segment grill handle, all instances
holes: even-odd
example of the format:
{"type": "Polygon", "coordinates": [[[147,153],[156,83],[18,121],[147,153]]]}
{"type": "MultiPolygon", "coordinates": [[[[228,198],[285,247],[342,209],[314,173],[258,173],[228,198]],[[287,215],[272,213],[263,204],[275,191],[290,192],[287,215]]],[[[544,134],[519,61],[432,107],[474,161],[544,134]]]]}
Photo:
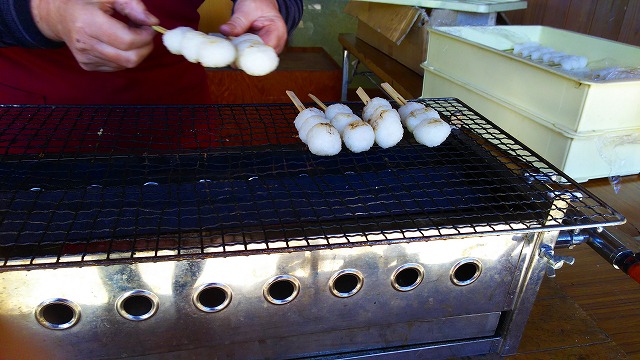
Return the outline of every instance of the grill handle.
{"type": "Polygon", "coordinates": [[[587,244],[617,269],[620,269],[640,284],[640,253],[635,254],[630,250],[613,234],[607,229],[597,228],[599,229],[584,229],[589,236],[587,244]]]}
{"type": "Polygon", "coordinates": [[[637,282],[640,283],[640,253],[634,254],[632,250],[628,249],[610,230],[602,228],[590,228],[588,229],[583,229],[578,233],[570,231],[561,231],[556,242],[556,248],[572,247],[579,244],[586,243],[602,257],[615,268],[621,270],[637,282]]]}

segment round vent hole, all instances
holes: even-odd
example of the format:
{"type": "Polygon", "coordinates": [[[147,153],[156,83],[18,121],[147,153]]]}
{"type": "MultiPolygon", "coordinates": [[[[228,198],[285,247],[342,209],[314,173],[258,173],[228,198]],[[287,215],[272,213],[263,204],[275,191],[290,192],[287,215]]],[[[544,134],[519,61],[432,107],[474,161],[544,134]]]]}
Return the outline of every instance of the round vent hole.
{"type": "Polygon", "coordinates": [[[358,271],[354,269],[349,269],[345,270],[342,270],[333,275],[330,281],[330,290],[333,295],[344,298],[349,297],[357,293],[362,287],[364,279],[363,275],[358,271]]]}
{"type": "Polygon", "coordinates": [[[227,285],[218,283],[211,283],[209,284],[205,284],[195,291],[193,301],[197,308],[206,312],[216,312],[224,309],[231,301],[232,294],[230,289],[227,285]]]}
{"type": "Polygon", "coordinates": [[[342,294],[348,294],[352,292],[359,287],[360,279],[354,274],[342,274],[335,279],[334,283],[334,287],[336,291],[342,294]]]}
{"type": "Polygon", "coordinates": [[[154,315],[158,309],[159,299],[155,294],[145,290],[134,290],[121,295],[116,302],[116,308],[120,315],[129,320],[139,321],[147,319],[154,315]]]}
{"type": "Polygon", "coordinates": [[[209,308],[216,308],[224,304],[227,299],[227,293],[223,289],[216,287],[210,287],[212,288],[207,288],[201,291],[198,297],[199,302],[203,305],[209,308]]]}
{"type": "Polygon", "coordinates": [[[481,267],[480,263],[476,260],[466,260],[458,263],[454,268],[451,274],[451,279],[454,284],[459,285],[468,285],[474,282],[479,276],[481,271],[481,267]]]}
{"type": "Polygon", "coordinates": [[[131,295],[123,301],[123,310],[128,314],[135,317],[141,317],[150,313],[153,308],[153,304],[152,300],[148,297],[144,295],[131,295]]]}
{"type": "Polygon", "coordinates": [[[69,328],[75,325],[80,320],[80,307],[72,301],[60,298],[46,300],[38,306],[35,313],[36,319],[40,324],[46,328],[56,330],[60,330],[69,328]]]}
{"type": "Polygon", "coordinates": [[[295,291],[295,285],[291,281],[285,280],[278,280],[271,284],[268,289],[269,295],[272,298],[279,301],[285,301],[293,295],[295,291]]]}
{"type": "Polygon", "coordinates": [[[398,272],[397,276],[395,278],[396,283],[401,287],[405,288],[415,286],[420,278],[420,273],[418,269],[412,268],[407,268],[398,272]]]}
{"type": "Polygon", "coordinates": [[[270,303],[279,305],[291,302],[298,294],[300,290],[300,283],[295,277],[288,275],[281,275],[273,278],[264,285],[263,290],[263,295],[270,303]]]}
{"type": "Polygon", "coordinates": [[[42,316],[44,320],[53,325],[60,326],[69,323],[73,320],[75,315],[73,309],[69,306],[65,304],[59,303],[52,303],[44,306],[42,310],[42,316]]]}

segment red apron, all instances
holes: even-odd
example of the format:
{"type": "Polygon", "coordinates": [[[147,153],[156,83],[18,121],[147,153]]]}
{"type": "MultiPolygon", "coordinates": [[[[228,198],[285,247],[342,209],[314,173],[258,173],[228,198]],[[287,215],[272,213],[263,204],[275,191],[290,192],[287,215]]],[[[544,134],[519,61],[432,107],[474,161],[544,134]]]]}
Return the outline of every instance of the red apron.
{"type": "MultiPolygon", "coordinates": [[[[167,52],[159,35],[154,38],[155,43],[152,53],[136,68],[113,72],[99,72],[82,70],[68,48],[50,49],[0,48],[0,104],[186,104],[209,103],[210,99],[205,70],[200,64],[192,64],[181,57],[167,52]]],[[[158,17],[161,25],[167,28],[186,26],[197,28],[199,20],[198,8],[204,0],[149,0],[144,2],[151,13],[158,17]]]]}

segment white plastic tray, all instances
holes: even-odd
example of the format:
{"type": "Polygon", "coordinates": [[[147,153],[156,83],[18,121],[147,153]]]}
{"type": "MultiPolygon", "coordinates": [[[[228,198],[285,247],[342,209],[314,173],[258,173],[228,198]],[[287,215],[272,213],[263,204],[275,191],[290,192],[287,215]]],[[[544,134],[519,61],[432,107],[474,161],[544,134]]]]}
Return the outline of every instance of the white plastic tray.
{"type": "Polygon", "coordinates": [[[393,4],[415,6],[430,8],[445,9],[459,11],[482,13],[486,13],[508,11],[521,9],[525,9],[527,6],[527,1],[513,0],[386,0],[382,1],[370,0],[357,0],[360,1],[366,1],[393,4]]]}

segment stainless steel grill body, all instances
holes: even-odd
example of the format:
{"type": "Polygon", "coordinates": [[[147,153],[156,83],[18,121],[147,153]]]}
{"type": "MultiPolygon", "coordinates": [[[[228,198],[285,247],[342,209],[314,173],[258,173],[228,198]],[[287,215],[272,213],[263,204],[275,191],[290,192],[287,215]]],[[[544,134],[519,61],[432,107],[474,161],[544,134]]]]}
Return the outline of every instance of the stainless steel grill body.
{"type": "Polygon", "coordinates": [[[0,332],[0,346],[9,358],[215,357],[220,358],[374,357],[441,358],[491,353],[509,354],[515,352],[547,263],[540,249],[554,244],[560,230],[611,225],[623,222],[624,218],[473,110],[454,99],[426,99],[454,128],[451,138],[439,148],[423,148],[407,137],[396,148],[322,158],[311,156],[295,137],[293,106],[126,107],[122,108],[32,107],[0,107],[0,125],[4,125],[0,140],[8,147],[0,162],[0,203],[4,206],[0,223],[0,332]]]}
{"type": "Polygon", "coordinates": [[[354,351],[383,347],[391,347],[495,336],[502,311],[510,309],[515,295],[513,285],[518,276],[519,262],[524,242],[507,235],[468,239],[458,239],[267,254],[173,261],[149,262],[7,272],[0,274],[0,281],[4,287],[2,298],[2,321],[17,339],[40,339],[26,348],[24,342],[11,343],[4,339],[3,349],[17,355],[28,352],[62,358],[84,358],[89,354],[112,357],[165,353],[186,353],[193,351],[239,358],[273,358],[354,351]],[[81,308],[81,320],[68,330],[49,330],[35,321],[33,311],[43,300],[65,298],[75,302],[81,308]],[[135,289],[147,290],[158,297],[158,312],[149,319],[135,322],[120,315],[115,305],[119,296],[135,289]],[[198,309],[193,302],[194,292],[206,284],[225,284],[231,291],[231,301],[223,310],[209,313],[198,309]],[[290,303],[273,305],[263,294],[263,288],[273,277],[287,275],[299,280],[299,293],[290,303]],[[362,274],[362,288],[352,296],[338,297],[331,292],[333,275],[343,270],[356,270],[362,274]],[[398,291],[393,286],[395,270],[406,264],[418,264],[424,268],[424,280],[412,291],[398,291]],[[482,267],[478,279],[468,285],[456,285],[451,279],[456,262],[473,260],[482,267]]]}

